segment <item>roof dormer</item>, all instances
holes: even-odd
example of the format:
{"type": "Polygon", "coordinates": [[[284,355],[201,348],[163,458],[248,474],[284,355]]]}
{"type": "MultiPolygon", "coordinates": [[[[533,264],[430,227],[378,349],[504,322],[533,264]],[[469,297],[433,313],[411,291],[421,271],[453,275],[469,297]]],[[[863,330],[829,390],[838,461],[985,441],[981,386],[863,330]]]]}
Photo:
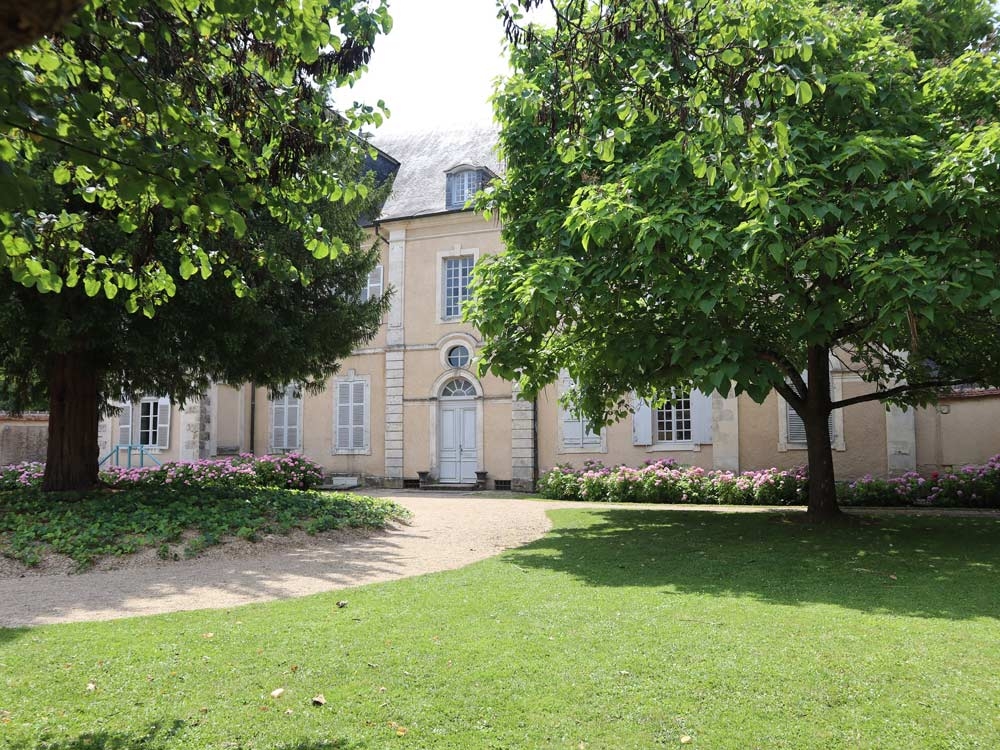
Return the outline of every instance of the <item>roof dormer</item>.
{"type": "Polygon", "coordinates": [[[445,206],[446,210],[459,210],[464,209],[467,202],[496,176],[492,171],[485,167],[465,163],[461,163],[445,171],[446,177],[446,197],[445,206]]]}

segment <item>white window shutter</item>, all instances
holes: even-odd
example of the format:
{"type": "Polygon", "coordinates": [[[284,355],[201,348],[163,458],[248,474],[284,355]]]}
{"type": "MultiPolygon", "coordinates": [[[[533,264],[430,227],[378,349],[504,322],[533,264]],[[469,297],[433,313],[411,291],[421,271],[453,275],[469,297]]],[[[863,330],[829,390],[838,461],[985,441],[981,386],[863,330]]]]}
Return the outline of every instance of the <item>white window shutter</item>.
{"type": "Polygon", "coordinates": [[[640,400],[636,402],[632,420],[633,445],[640,446],[647,446],[652,444],[652,411],[649,404],[645,400],[640,400]]]}
{"type": "Polygon", "coordinates": [[[171,404],[169,398],[165,397],[159,397],[157,404],[157,427],[156,444],[158,448],[165,449],[169,448],[171,404]]]}
{"type": "Polygon", "coordinates": [[[132,432],[133,406],[131,402],[122,404],[122,409],[118,417],[118,444],[123,445],[130,445],[132,442],[132,432]]]}
{"type": "Polygon", "coordinates": [[[690,398],[692,417],[692,442],[704,445],[711,444],[713,440],[712,431],[712,395],[703,393],[696,389],[691,391],[690,398]]]}

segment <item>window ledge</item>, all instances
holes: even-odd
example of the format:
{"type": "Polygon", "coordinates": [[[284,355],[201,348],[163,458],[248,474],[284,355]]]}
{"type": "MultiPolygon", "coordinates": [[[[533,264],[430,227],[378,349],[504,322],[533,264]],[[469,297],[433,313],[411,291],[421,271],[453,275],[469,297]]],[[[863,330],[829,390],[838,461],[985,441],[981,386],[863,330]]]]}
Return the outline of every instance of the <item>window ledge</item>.
{"type": "Polygon", "coordinates": [[[701,452],[701,445],[691,442],[675,442],[665,443],[655,443],[647,447],[646,453],[663,452],[701,452]]]}
{"type": "Polygon", "coordinates": [[[371,455],[371,449],[368,447],[364,448],[336,448],[332,451],[332,455],[371,455]]]}
{"type": "MultiPolygon", "coordinates": [[[[801,451],[807,451],[807,443],[797,443],[799,442],[789,443],[778,443],[778,452],[801,451]]],[[[843,441],[833,441],[832,450],[836,452],[846,452],[846,446],[843,441]]]]}
{"type": "Polygon", "coordinates": [[[575,446],[560,446],[558,453],[561,454],[607,454],[609,449],[604,445],[597,445],[593,446],[585,446],[581,447],[575,446]]]}

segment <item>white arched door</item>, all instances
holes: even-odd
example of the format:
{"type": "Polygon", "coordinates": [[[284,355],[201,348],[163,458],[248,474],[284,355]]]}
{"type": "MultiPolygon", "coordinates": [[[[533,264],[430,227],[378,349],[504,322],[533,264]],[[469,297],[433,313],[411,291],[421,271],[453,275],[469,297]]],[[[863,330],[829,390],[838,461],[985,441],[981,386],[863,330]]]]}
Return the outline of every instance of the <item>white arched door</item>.
{"type": "Polygon", "coordinates": [[[442,389],[439,404],[439,455],[438,459],[439,481],[443,483],[475,483],[478,465],[477,440],[477,410],[475,401],[476,393],[474,386],[463,378],[456,378],[447,382],[442,389]]]}

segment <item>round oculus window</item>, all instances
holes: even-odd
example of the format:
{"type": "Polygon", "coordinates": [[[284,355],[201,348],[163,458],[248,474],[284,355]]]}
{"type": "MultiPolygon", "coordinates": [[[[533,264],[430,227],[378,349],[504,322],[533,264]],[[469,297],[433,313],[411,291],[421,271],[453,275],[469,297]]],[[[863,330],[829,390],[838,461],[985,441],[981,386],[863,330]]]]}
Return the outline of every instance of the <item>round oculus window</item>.
{"type": "Polygon", "coordinates": [[[457,345],[450,348],[447,352],[447,361],[449,365],[454,368],[460,368],[464,367],[469,363],[470,355],[468,348],[463,345],[457,345]]]}

